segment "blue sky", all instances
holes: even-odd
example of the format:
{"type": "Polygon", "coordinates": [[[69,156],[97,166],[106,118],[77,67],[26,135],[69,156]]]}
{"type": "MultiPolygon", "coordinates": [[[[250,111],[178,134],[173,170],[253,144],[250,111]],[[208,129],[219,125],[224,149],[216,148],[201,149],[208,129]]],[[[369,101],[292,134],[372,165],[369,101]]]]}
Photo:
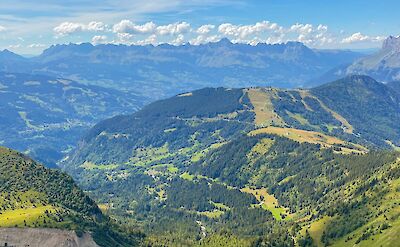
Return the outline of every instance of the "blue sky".
{"type": "Polygon", "coordinates": [[[8,49],[23,54],[37,54],[52,44],[90,42],[97,44],[103,43],[130,44],[150,44],[169,43],[177,45],[188,42],[195,44],[217,41],[225,36],[234,42],[255,44],[260,42],[267,43],[277,43],[291,41],[300,41],[311,47],[329,49],[333,48],[362,49],[379,47],[385,37],[392,35],[396,36],[400,34],[400,20],[397,13],[400,8],[400,1],[390,0],[270,0],[257,1],[227,0],[73,0],[66,1],[51,0],[0,0],[0,49],[8,49]]]}

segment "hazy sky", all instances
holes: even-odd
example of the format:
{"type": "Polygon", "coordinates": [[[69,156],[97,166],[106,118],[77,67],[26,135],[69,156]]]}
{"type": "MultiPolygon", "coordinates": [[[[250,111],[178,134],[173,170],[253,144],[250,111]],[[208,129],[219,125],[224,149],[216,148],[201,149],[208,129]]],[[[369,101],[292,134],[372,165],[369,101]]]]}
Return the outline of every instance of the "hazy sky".
{"type": "Polygon", "coordinates": [[[392,0],[264,0],[257,1],[223,0],[104,0],[0,0],[0,49],[7,49],[24,54],[36,54],[52,44],[90,42],[94,44],[106,43],[141,44],[150,44],[169,43],[177,45],[188,42],[195,44],[217,41],[225,36],[235,42],[255,44],[260,42],[267,43],[279,43],[289,41],[300,41],[311,47],[320,48],[342,48],[359,49],[379,47],[385,37],[392,35],[396,36],[400,34],[400,19],[397,12],[400,8],[400,1],[392,0]]]}

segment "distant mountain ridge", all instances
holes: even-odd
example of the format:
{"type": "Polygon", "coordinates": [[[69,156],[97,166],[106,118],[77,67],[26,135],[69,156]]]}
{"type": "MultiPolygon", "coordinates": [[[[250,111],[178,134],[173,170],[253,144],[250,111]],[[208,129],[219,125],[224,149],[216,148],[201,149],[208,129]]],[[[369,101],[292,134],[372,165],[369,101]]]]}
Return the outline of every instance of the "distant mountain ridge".
{"type": "MultiPolygon", "coordinates": [[[[66,78],[96,85],[126,89],[158,99],[174,95],[185,91],[189,91],[206,87],[221,87],[273,86],[293,88],[302,86],[308,87],[308,81],[318,75],[322,75],[331,69],[343,64],[347,64],[363,56],[359,53],[342,50],[321,50],[311,49],[299,42],[289,42],[285,44],[259,44],[254,46],[245,44],[233,44],[226,38],[218,42],[199,45],[193,45],[187,44],[179,46],[164,44],[156,46],[150,45],[141,46],[133,45],[129,46],[108,44],[94,46],[89,43],[61,45],[54,45],[44,51],[41,55],[23,60],[29,63],[21,72],[21,68],[14,68],[18,72],[37,73],[66,78]]],[[[3,72],[15,72],[8,65],[3,72]]]]}
{"type": "Polygon", "coordinates": [[[400,80],[400,37],[389,36],[383,43],[382,48],[377,52],[357,60],[353,63],[346,66],[342,66],[331,71],[322,77],[320,77],[326,80],[330,79],[332,80],[348,75],[356,74],[361,75],[366,75],[370,76],[379,81],[385,82],[389,82],[397,80],[400,80]]]}

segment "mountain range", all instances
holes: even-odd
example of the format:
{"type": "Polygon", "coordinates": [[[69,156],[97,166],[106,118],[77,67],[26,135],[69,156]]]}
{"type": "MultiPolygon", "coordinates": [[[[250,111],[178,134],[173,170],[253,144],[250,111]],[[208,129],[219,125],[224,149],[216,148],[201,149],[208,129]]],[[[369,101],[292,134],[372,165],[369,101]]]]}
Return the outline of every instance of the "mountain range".
{"type": "Polygon", "coordinates": [[[281,87],[292,87],[316,85],[322,82],[308,82],[313,78],[324,73],[337,66],[350,63],[363,55],[352,51],[310,49],[301,43],[295,42],[274,45],[262,44],[254,46],[243,44],[233,44],[227,38],[218,42],[201,45],[184,45],[180,46],[164,45],[154,46],[94,45],[87,43],[79,44],[55,45],[47,49],[39,56],[26,58],[5,50],[0,53],[0,109],[7,114],[0,116],[0,125],[5,131],[0,134],[0,144],[22,151],[50,166],[54,166],[68,150],[74,147],[82,133],[96,123],[108,117],[121,114],[132,113],[151,101],[175,95],[183,92],[206,87],[235,87],[275,85],[281,87]]]}
{"type": "MultiPolygon", "coordinates": [[[[398,184],[399,154],[393,150],[400,146],[400,135],[398,124],[400,117],[400,94],[390,87],[367,76],[351,76],[314,88],[286,90],[267,87],[258,87],[238,89],[220,88],[208,88],[181,94],[174,97],[149,104],[132,115],[118,116],[101,122],[93,127],[61,165],[100,205],[108,208],[108,213],[126,224],[141,224],[148,244],[158,246],[226,243],[226,246],[291,246],[297,242],[300,246],[327,245],[340,246],[347,242],[367,246],[377,243],[399,229],[397,196],[395,192],[398,184]]],[[[385,246],[391,246],[398,239],[393,239],[385,246]]]]}
{"type": "Polygon", "coordinates": [[[342,64],[348,64],[363,55],[355,52],[338,50],[319,50],[311,49],[299,42],[289,42],[285,44],[259,44],[255,46],[243,44],[233,44],[226,38],[218,42],[201,45],[188,45],[174,46],[165,44],[156,46],[131,46],[107,44],[94,46],[89,43],[61,45],[55,45],[45,50],[41,55],[30,58],[24,58],[5,50],[0,57],[0,64],[3,72],[39,73],[73,80],[100,86],[128,89],[154,99],[170,96],[183,92],[210,86],[215,87],[223,86],[228,87],[263,86],[295,87],[308,86],[307,82],[316,77],[342,64]],[[25,66],[15,66],[19,63],[25,66]]]}
{"type": "MultiPolygon", "coordinates": [[[[273,45],[260,44],[255,46],[234,44],[227,40],[197,46],[183,45],[138,46],[75,44],[52,46],[37,57],[25,58],[8,51],[0,52],[0,143],[25,152],[21,153],[0,146],[0,228],[0,242],[12,234],[22,237],[15,244],[34,244],[30,239],[32,231],[41,236],[68,234],[77,243],[85,238],[91,246],[264,246],[396,246],[400,241],[400,152],[400,83],[396,73],[398,38],[389,37],[379,53],[366,56],[350,51],[331,51],[310,49],[298,42],[273,45]],[[32,157],[54,169],[44,167],[26,155],[32,157]]],[[[38,245],[47,245],[37,237],[38,245]]]]}

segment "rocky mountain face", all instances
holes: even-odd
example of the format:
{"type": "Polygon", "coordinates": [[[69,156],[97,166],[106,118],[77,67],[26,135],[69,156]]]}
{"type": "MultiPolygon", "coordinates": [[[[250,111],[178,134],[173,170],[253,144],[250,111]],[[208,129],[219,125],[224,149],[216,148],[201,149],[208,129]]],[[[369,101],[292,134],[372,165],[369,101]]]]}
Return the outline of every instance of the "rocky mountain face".
{"type": "MultiPolygon", "coordinates": [[[[127,89],[156,99],[206,87],[230,87],[263,86],[271,85],[282,87],[290,87],[309,86],[305,83],[317,75],[321,75],[333,68],[343,64],[348,64],[361,57],[361,54],[349,51],[332,50],[313,50],[298,42],[291,42],[273,45],[261,44],[254,46],[243,44],[232,44],[227,38],[218,42],[195,46],[189,44],[178,46],[166,45],[153,46],[100,45],[94,46],[88,43],[81,44],[57,45],[50,47],[39,56],[24,60],[31,66],[24,66],[25,72],[51,75],[102,86],[127,89]]],[[[2,69],[7,72],[14,72],[12,67],[8,66],[2,69]]],[[[19,71],[20,67],[14,69],[19,71]]]]}
{"type": "Polygon", "coordinates": [[[355,74],[364,75],[368,75],[379,81],[385,82],[389,82],[394,81],[400,79],[400,37],[389,36],[383,43],[381,50],[371,55],[362,58],[356,61],[350,65],[341,67],[330,72],[321,78],[330,79],[339,78],[348,75],[355,74]]]}

